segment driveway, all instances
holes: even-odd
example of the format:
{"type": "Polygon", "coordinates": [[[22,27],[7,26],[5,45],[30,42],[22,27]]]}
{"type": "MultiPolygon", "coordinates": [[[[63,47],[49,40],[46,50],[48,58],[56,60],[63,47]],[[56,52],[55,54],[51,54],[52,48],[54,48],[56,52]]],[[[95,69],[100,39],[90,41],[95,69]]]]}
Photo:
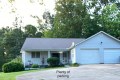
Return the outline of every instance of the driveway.
{"type": "Polygon", "coordinates": [[[28,73],[18,76],[17,75],[17,80],[120,80],[120,64],[99,64],[95,65],[82,65],[78,67],[72,67],[68,68],[56,69],[48,70],[36,72],[28,73]]]}

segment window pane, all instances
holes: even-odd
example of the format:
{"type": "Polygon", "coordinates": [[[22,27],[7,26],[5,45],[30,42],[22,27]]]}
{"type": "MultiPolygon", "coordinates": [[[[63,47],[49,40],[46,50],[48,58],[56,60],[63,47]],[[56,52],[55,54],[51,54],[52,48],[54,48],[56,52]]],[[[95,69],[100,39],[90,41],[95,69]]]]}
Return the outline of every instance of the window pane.
{"type": "Polygon", "coordinates": [[[36,52],[36,58],[40,58],[40,52],[36,52]]]}
{"type": "Polygon", "coordinates": [[[32,53],[31,57],[34,58],[35,58],[35,52],[32,52],[32,53]]]}

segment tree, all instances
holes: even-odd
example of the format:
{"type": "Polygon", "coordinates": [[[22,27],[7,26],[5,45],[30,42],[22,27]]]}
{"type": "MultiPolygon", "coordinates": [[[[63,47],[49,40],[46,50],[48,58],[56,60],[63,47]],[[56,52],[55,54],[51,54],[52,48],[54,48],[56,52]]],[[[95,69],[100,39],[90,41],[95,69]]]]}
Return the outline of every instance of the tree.
{"type": "Polygon", "coordinates": [[[14,28],[8,28],[10,27],[0,29],[0,68],[1,70],[1,65],[2,67],[3,63],[8,62],[12,60],[18,56],[22,55],[20,53],[20,51],[22,46],[26,38],[27,37],[31,37],[32,34],[32,37],[41,37],[42,35],[42,33],[37,31],[37,28],[31,25],[29,27],[29,24],[26,28],[25,26],[25,30],[22,31],[21,26],[17,25],[16,24],[14,28]]]}
{"type": "Polygon", "coordinates": [[[44,19],[42,19],[38,16],[32,16],[32,15],[30,16],[36,19],[39,26],[37,27],[39,31],[39,32],[43,33],[42,36],[43,37],[51,37],[50,34],[52,26],[53,28],[54,15],[49,12],[50,11],[45,11],[43,14],[42,18],[44,19]]]}
{"type": "Polygon", "coordinates": [[[48,25],[53,26],[54,15],[50,15],[52,14],[48,11],[45,11],[43,14],[43,18],[45,21],[44,25],[45,24],[48,25]]]}
{"type": "Polygon", "coordinates": [[[23,36],[24,35],[23,31],[19,28],[12,29],[12,27],[9,31],[5,32],[3,40],[3,43],[5,51],[3,51],[7,54],[5,55],[7,63],[9,61],[10,61],[20,55],[20,50],[22,46],[25,39],[23,36]]]}
{"type": "Polygon", "coordinates": [[[5,30],[5,28],[1,28],[3,29],[0,29],[0,70],[1,72],[2,65],[6,62],[5,59],[5,55],[4,50],[5,52],[4,48],[3,41],[5,30]]]}
{"type": "Polygon", "coordinates": [[[30,37],[35,36],[35,35],[37,31],[36,27],[35,27],[32,25],[26,25],[25,27],[25,31],[28,35],[30,37]]]}
{"type": "Polygon", "coordinates": [[[61,37],[66,38],[75,37],[82,37],[86,38],[89,37],[94,34],[100,31],[104,31],[119,39],[120,39],[120,10],[119,10],[120,8],[118,4],[120,3],[119,0],[63,0],[58,0],[56,3],[56,8],[55,6],[56,12],[55,17],[53,21],[53,25],[51,29],[47,30],[44,31],[44,36],[47,37],[61,37]]]}
{"type": "Polygon", "coordinates": [[[44,24],[43,24],[45,28],[43,32],[44,35],[42,36],[47,37],[52,37],[52,29],[54,25],[53,23],[54,21],[54,15],[53,15],[48,11],[47,11],[43,13],[43,19],[45,20],[44,24]]]}
{"type": "Polygon", "coordinates": [[[84,31],[82,30],[88,25],[84,23],[87,22],[88,19],[90,18],[88,14],[87,16],[86,6],[83,4],[82,0],[58,0],[56,3],[56,8],[55,6],[56,12],[56,13],[54,21],[54,25],[52,29],[51,28],[52,33],[52,37],[56,37],[67,38],[75,37],[73,38],[83,37],[84,35],[83,36],[84,31]]]}
{"type": "Polygon", "coordinates": [[[105,6],[103,10],[102,9],[103,16],[102,14],[100,20],[101,18],[101,22],[102,24],[100,25],[104,26],[105,29],[104,30],[108,33],[119,39],[120,39],[120,13],[119,9],[116,4],[113,4],[105,6]]]}
{"type": "Polygon", "coordinates": [[[91,0],[91,3],[90,1],[86,2],[86,5],[85,3],[88,12],[90,16],[90,19],[88,23],[89,27],[88,25],[85,30],[85,35],[88,37],[100,31],[104,31],[118,38],[119,40],[119,29],[120,31],[119,26],[119,22],[120,24],[119,19],[120,19],[119,15],[120,11],[119,13],[119,7],[115,4],[120,2],[116,0],[91,0]]]}
{"type": "Polygon", "coordinates": [[[26,37],[41,37],[42,36],[42,32],[38,31],[36,27],[32,25],[26,25],[25,27],[25,31],[26,37]]]}
{"type": "MultiPolygon", "coordinates": [[[[4,51],[3,47],[0,46],[0,72],[2,67],[2,66],[4,63],[5,62],[4,57],[4,51]]],[[[1,45],[1,44],[0,43],[0,45],[1,45]]]]}

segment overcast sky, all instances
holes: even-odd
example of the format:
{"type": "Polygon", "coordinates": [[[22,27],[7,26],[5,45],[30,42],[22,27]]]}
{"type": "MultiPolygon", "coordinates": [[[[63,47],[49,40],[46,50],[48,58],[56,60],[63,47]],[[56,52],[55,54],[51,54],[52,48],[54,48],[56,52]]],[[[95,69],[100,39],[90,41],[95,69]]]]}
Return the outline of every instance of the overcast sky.
{"type": "Polygon", "coordinates": [[[40,17],[46,9],[47,10],[48,10],[52,13],[54,13],[54,10],[53,10],[55,6],[55,1],[53,0],[43,0],[43,1],[45,5],[40,5],[39,3],[41,2],[38,0],[15,0],[15,2],[11,3],[8,2],[8,0],[0,0],[0,27],[12,26],[12,25],[14,21],[16,16],[19,16],[21,18],[23,22],[23,26],[28,24],[37,25],[36,19],[32,18],[30,15],[36,16],[36,15],[40,17]],[[15,11],[15,13],[11,12],[14,11],[15,11]]]}

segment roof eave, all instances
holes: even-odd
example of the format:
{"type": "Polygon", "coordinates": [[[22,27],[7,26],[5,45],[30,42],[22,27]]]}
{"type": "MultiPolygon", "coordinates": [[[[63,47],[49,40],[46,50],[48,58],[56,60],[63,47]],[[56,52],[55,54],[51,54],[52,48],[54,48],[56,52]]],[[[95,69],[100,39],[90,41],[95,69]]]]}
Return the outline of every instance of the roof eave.
{"type": "Polygon", "coordinates": [[[69,51],[69,49],[67,48],[65,49],[24,49],[20,51],[69,51]]]}

